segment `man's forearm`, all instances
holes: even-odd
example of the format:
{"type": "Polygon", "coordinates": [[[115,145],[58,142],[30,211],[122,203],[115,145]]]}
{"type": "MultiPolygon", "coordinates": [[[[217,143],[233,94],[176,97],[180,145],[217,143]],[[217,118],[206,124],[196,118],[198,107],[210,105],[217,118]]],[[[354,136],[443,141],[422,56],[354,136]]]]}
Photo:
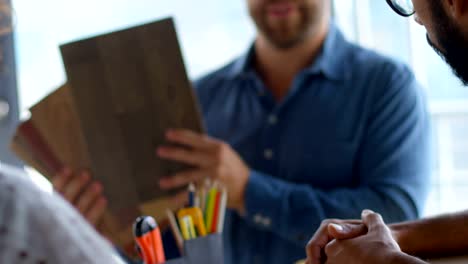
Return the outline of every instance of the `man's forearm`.
{"type": "Polygon", "coordinates": [[[468,248],[468,216],[468,210],[461,213],[441,216],[439,217],[424,219],[412,222],[408,222],[392,225],[391,226],[392,231],[402,250],[407,254],[423,257],[437,257],[460,254],[466,253],[468,248]]]}
{"type": "Polygon", "coordinates": [[[334,190],[322,190],[318,188],[314,188],[309,185],[292,183],[258,171],[252,170],[246,190],[246,213],[243,219],[262,230],[267,230],[286,240],[302,247],[307,243],[307,237],[311,236],[320,224],[322,218],[331,216],[344,219],[355,218],[359,214],[354,205],[365,208],[380,208],[383,215],[394,221],[408,217],[411,212],[404,212],[402,203],[383,202],[382,194],[389,200],[397,200],[396,195],[402,195],[398,188],[394,189],[378,184],[373,185],[372,188],[367,187],[353,188],[338,188],[334,190]],[[262,221],[255,221],[255,216],[258,214],[271,221],[266,227],[262,221]],[[304,211],[304,207],[309,209],[304,211]]]}
{"type": "Polygon", "coordinates": [[[391,260],[389,264],[428,264],[428,263],[419,259],[408,255],[404,253],[399,252],[392,255],[394,256],[390,258],[391,260]]]}

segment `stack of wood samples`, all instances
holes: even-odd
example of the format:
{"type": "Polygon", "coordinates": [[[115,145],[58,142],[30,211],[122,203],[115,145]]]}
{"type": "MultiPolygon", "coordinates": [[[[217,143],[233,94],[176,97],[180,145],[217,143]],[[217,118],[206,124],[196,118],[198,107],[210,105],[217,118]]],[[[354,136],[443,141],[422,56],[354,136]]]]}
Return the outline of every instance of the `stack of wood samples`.
{"type": "Polygon", "coordinates": [[[184,165],[159,159],[156,155],[156,148],[165,143],[164,134],[169,128],[183,128],[202,133],[203,129],[199,108],[186,72],[172,18],[160,21],[63,45],[61,51],[68,79],[67,83],[31,108],[31,118],[20,125],[12,143],[12,150],[27,163],[50,179],[65,165],[74,169],[90,169],[94,178],[103,184],[106,197],[109,202],[109,210],[102,224],[107,236],[120,245],[128,245],[132,240],[130,226],[139,215],[157,216],[164,214],[167,205],[165,197],[171,194],[158,189],[159,178],[187,169],[184,165]]]}

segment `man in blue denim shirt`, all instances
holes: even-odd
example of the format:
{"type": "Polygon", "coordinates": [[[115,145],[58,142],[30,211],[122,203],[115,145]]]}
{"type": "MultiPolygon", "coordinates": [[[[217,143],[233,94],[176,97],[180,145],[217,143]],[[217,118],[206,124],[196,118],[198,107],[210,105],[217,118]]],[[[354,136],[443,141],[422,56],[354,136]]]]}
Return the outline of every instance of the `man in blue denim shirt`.
{"type": "Polygon", "coordinates": [[[403,65],[347,42],[337,28],[330,21],[330,1],[316,0],[294,1],[248,0],[250,11],[259,31],[256,41],[248,53],[221,69],[197,81],[196,88],[210,138],[183,131],[169,131],[168,140],[188,146],[190,150],[164,147],[158,150],[160,156],[194,165],[196,169],[176,175],[161,182],[162,187],[173,188],[207,176],[217,179],[226,184],[230,192],[230,209],[226,222],[225,235],[226,263],[291,263],[303,257],[305,244],[324,218],[357,218],[364,208],[378,209],[389,222],[416,218],[420,215],[427,193],[430,172],[429,159],[429,121],[419,87],[409,69],[403,65]]]}
{"type": "MultiPolygon", "coordinates": [[[[248,0],[250,13],[258,28],[258,35],[254,44],[246,55],[196,82],[196,88],[209,136],[202,136],[189,131],[167,131],[168,140],[188,148],[164,147],[158,149],[158,156],[192,165],[194,169],[170,176],[160,182],[161,187],[171,189],[210,177],[223,183],[229,190],[228,212],[224,234],[226,263],[291,263],[305,256],[304,249],[309,238],[325,218],[358,218],[363,208],[378,210],[390,222],[416,218],[420,215],[426,197],[429,180],[429,124],[424,101],[412,73],[403,65],[347,42],[339,31],[330,21],[330,1],[326,0],[248,0]]],[[[177,197],[187,198],[185,192],[177,197]]]]}

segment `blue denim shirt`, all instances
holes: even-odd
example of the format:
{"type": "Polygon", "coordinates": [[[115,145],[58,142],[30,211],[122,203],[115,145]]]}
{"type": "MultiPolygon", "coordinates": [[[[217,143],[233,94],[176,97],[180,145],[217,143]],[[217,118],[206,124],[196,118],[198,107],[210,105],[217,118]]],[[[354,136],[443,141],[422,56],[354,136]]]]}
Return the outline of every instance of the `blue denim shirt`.
{"type": "Polygon", "coordinates": [[[202,78],[195,83],[208,133],[231,144],[252,169],[245,194],[246,214],[242,216],[233,211],[228,212],[224,236],[225,244],[226,264],[253,263],[286,264],[305,257],[304,246],[325,218],[360,218],[361,210],[367,208],[380,212],[387,222],[392,222],[413,219],[419,216],[424,205],[430,180],[430,127],[424,99],[411,71],[404,65],[347,42],[337,28],[332,25],[321,52],[315,62],[297,75],[287,96],[278,104],[253,67],[253,48],[245,55],[221,69],[202,78]]]}

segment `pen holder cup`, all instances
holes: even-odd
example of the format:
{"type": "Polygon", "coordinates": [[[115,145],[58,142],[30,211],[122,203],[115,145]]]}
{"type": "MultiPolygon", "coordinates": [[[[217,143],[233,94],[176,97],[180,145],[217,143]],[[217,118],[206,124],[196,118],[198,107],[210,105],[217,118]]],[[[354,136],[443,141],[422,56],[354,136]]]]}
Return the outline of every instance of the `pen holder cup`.
{"type": "Polygon", "coordinates": [[[166,264],[220,264],[224,263],[224,255],[223,242],[222,235],[218,234],[213,234],[207,236],[185,241],[184,244],[184,256],[180,258],[167,261],[166,264]]]}

